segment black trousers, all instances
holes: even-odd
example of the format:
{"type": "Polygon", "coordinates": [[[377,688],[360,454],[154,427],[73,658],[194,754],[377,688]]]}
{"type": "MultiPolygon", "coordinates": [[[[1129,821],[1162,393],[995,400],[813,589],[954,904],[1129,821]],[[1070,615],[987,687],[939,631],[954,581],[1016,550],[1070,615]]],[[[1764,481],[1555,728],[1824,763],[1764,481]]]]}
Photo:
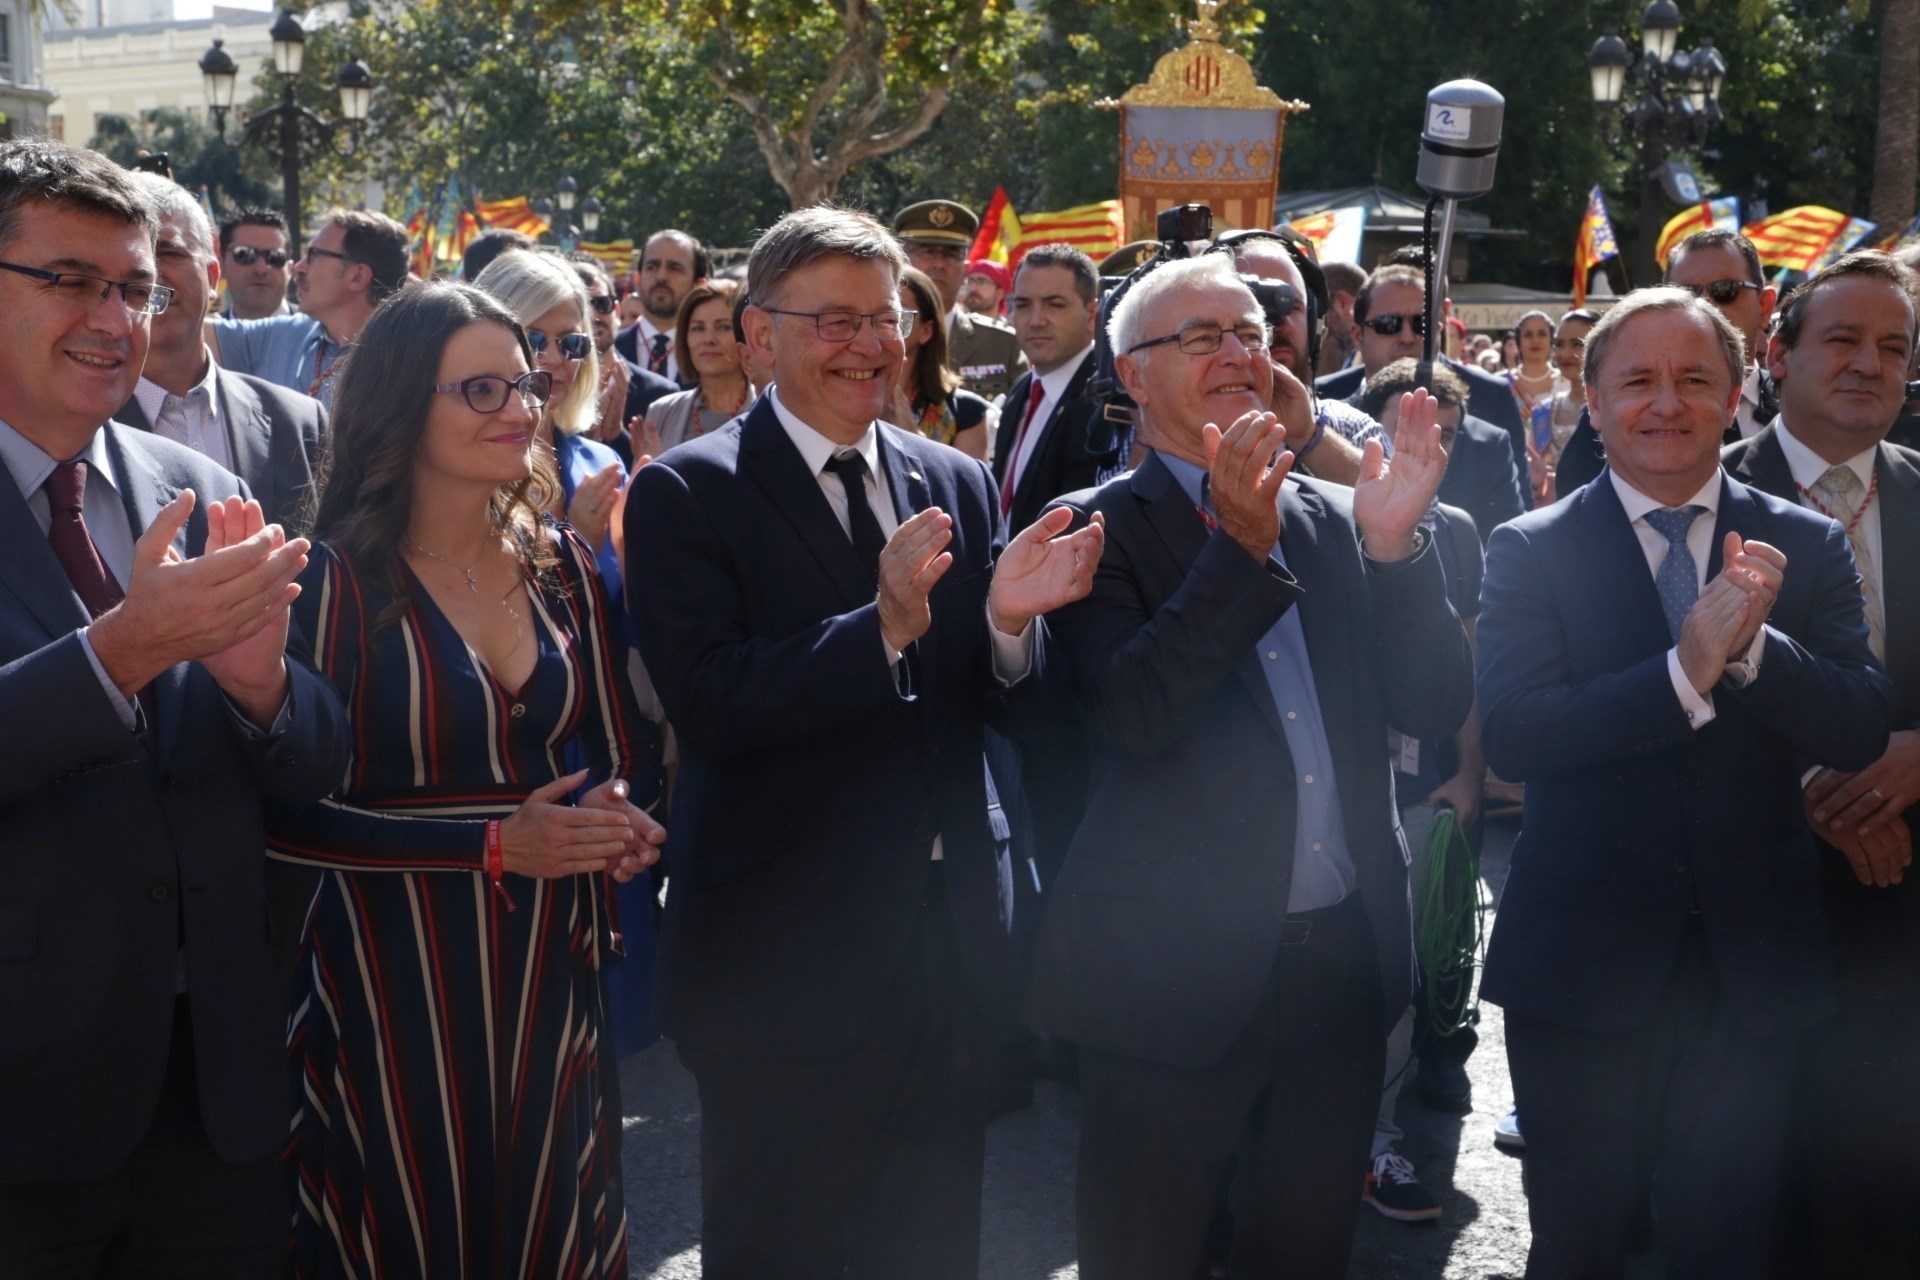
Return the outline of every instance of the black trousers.
{"type": "Polygon", "coordinates": [[[810,1280],[847,1277],[853,1280],[975,1280],[978,1273],[981,1186],[986,1126],[996,1094],[1003,1037],[973,996],[936,866],[922,912],[923,940],[920,972],[911,976],[906,1023],[884,1028],[848,1059],[823,1062],[712,1060],[681,1050],[699,1088],[702,1117],[703,1274],[710,1280],[810,1280]]]}
{"type": "Polygon", "coordinates": [[[1372,930],[1357,895],[1333,908],[1299,917],[1311,926],[1280,947],[1267,990],[1247,1028],[1219,1063],[1189,1069],[1082,1049],[1081,1068],[1085,1107],[1076,1186],[1080,1273],[1083,1280],[1179,1280],[1200,1266],[1220,1184],[1232,1169],[1232,1274],[1245,1277],[1336,1277],[1345,1276],[1383,1070],[1382,998],[1372,930]]]}
{"type": "Polygon", "coordinates": [[[1506,1016],[1506,1039],[1514,1093],[1527,1139],[1525,1173],[1532,1237],[1527,1280],[1611,1280],[1624,1274],[1637,1223],[1645,1213],[1669,1275],[1697,1280],[1746,1280],[1765,1275],[1773,1247],[1796,1037],[1745,1035],[1727,1020],[1704,935],[1690,930],[1660,1010],[1648,1025],[1631,1033],[1599,1034],[1513,1013],[1506,1016]]]}
{"type": "Polygon", "coordinates": [[[193,1043],[186,997],[177,1001],[165,1081],[151,1126],[122,1168],[101,1179],[79,1183],[38,1183],[0,1187],[0,1274],[34,1280],[274,1280],[285,1274],[289,1215],[283,1169],[278,1152],[246,1164],[228,1164],[211,1149],[200,1117],[193,1043]]]}

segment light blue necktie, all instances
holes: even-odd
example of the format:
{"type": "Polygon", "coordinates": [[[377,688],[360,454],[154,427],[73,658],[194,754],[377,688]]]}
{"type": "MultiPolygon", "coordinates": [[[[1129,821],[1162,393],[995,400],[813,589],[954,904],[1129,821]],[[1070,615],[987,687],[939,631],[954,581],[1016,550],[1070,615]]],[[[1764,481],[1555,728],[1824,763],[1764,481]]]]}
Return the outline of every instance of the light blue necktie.
{"type": "Polygon", "coordinates": [[[1673,637],[1677,642],[1685,618],[1698,598],[1699,587],[1696,563],[1687,545],[1687,536],[1693,521],[1707,509],[1699,505],[1690,505],[1680,508],[1660,508],[1649,511],[1644,518],[1647,524],[1667,539],[1670,548],[1655,575],[1655,585],[1673,637]]]}

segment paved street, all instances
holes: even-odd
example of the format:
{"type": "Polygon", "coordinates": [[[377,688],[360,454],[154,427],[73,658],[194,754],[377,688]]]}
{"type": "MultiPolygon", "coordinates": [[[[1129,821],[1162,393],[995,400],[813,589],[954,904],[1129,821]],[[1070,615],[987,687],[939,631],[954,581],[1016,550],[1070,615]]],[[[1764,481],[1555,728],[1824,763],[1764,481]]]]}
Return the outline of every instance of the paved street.
{"type": "MultiPolygon", "coordinates": [[[[1496,1280],[1519,1276],[1524,1266],[1527,1236],[1519,1163],[1492,1147],[1492,1127],[1511,1103],[1499,1010],[1484,1008],[1480,1047],[1469,1064],[1474,1086],[1474,1110],[1464,1117],[1438,1115],[1421,1106],[1410,1088],[1402,1096],[1401,1118],[1408,1135],[1406,1151],[1429,1186],[1444,1196],[1445,1212],[1439,1224],[1409,1225],[1386,1220],[1363,1208],[1351,1280],[1496,1280]]],[[[985,1189],[982,1280],[1070,1280],[1076,1276],[1072,1207],[1077,1101],[1069,1092],[1046,1084],[1031,1109],[999,1120],[990,1134],[985,1189]]],[[[693,1084],[664,1044],[629,1061],[623,1075],[626,1191],[633,1228],[633,1277],[686,1280],[699,1276],[698,1109],[693,1084]]],[[[1488,832],[1481,873],[1493,892],[1503,881],[1514,828],[1496,825],[1488,832]]]]}

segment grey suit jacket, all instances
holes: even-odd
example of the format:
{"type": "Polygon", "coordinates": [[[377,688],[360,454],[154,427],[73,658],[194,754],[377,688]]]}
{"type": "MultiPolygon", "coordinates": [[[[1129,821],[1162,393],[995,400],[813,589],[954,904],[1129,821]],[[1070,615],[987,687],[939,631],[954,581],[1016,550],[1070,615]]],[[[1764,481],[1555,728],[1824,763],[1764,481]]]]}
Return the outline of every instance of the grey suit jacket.
{"type": "MultiPolygon", "coordinates": [[[[268,521],[281,524],[291,535],[305,533],[313,518],[315,477],[328,439],[329,423],[326,409],[317,399],[255,377],[216,366],[214,370],[220,421],[227,434],[234,470],[261,504],[268,521]]],[[[152,427],[136,398],[130,398],[115,417],[120,423],[151,433],[152,427]]]]}

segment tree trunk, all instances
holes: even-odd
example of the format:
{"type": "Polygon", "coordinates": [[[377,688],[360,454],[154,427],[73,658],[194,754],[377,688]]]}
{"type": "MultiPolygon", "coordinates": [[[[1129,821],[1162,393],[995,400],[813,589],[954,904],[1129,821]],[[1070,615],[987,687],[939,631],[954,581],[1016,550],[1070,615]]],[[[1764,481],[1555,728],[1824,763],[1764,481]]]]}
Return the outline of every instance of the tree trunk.
{"type": "Polygon", "coordinates": [[[1903,228],[1915,215],[1916,183],[1920,176],[1920,0],[1884,0],[1880,31],[1879,108],[1873,183],[1868,217],[1878,224],[1882,233],[1903,228]]]}

